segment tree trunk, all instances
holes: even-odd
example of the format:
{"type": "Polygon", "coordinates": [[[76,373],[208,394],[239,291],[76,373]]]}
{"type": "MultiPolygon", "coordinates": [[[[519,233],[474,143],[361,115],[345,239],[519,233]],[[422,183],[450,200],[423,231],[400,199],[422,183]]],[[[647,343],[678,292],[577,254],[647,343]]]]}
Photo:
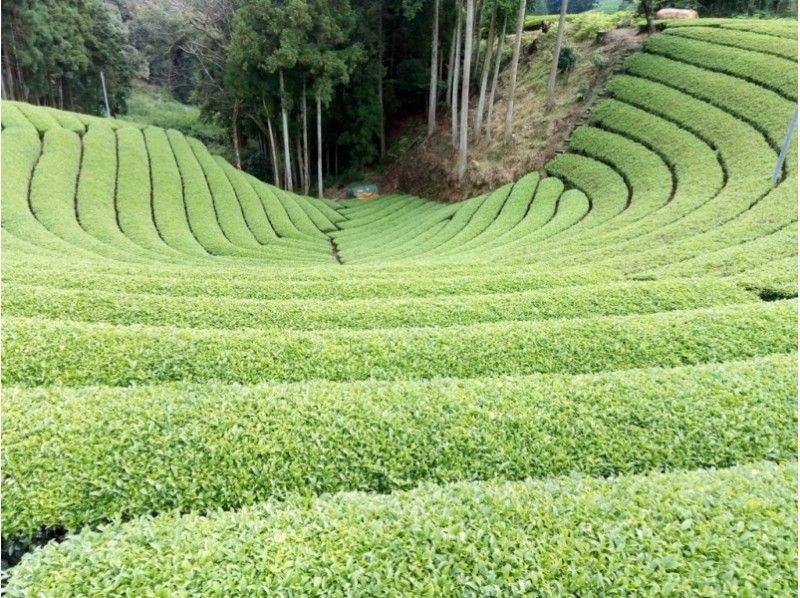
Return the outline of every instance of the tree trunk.
{"type": "Polygon", "coordinates": [[[3,99],[17,99],[14,85],[10,51],[8,47],[3,43],[2,50],[2,56],[3,66],[2,70],[3,88],[3,99]]]}
{"type": "Polygon", "coordinates": [[[291,161],[288,122],[288,116],[286,108],[285,93],[284,78],[282,70],[279,73],[281,101],[281,113],[283,129],[284,161],[285,181],[287,190],[293,191],[293,180],[291,166],[291,161]]]}
{"type": "Polygon", "coordinates": [[[379,75],[378,88],[379,110],[379,132],[380,154],[381,159],[385,156],[386,150],[385,121],[384,123],[384,101],[383,86],[384,74],[383,70],[384,50],[383,27],[383,0],[380,0],[379,14],[378,19],[378,55],[379,75]]]}
{"type": "Polygon", "coordinates": [[[30,89],[26,82],[25,71],[19,63],[19,59],[15,57],[17,77],[17,88],[16,99],[27,102],[30,102],[30,89]]]}
{"type": "Polygon", "coordinates": [[[478,58],[482,26],[482,4],[481,0],[475,0],[476,5],[474,9],[475,13],[473,48],[473,53],[471,61],[471,71],[470,71],[472,79],[476,79],[477,75],[478,58]]]}
{"type": "Polygon", "coordinates": [[[459,183],[463,182],[466,174],[467,166],[468,140],[468,120],[469,100],[470,72],[472,53],[472,48],[475,4],[475,0],[467,0],[466,19],[464,39],[465,40],[464,57],[464,63],[462,80],[461,101],[459,155],[457,173],[459,183]]]}
{"type": "Polygon", "coordinates": [[[322,121],[321,100],[319,94],[317,94],[316,99],[317,123],[317,163],[318,195],[319,199],[323,197],[323,174],[322,151],[323,146],[322,137],[322,121]]]}
{"type": "Polygon", "coordinates": [[[640,6],[644,14],[646,20],[647,28],[648,35],[652,35],[655,31],[654,23],[653,22],[654,4],[653,0],[641,0],[640,6]]]}
{"type": "Polygon", "coordinates": [[[306,85],[304,80],[303,89],[302,109],[303,127],[303,156],[304,174],[303,179],[304,187],[304,195],[308,196],[310,188],[310,176],[309,155],[308,132],[307,109],[306,85]]]}
{"type": "Polygon", "coordinates": [[[438,75],[437,77],[438,56],[439,0],[434,0],[434,5],[433,28],[432,39],[430,83],[428,113],[428,129],[427,133],[430,137],[436,128],[436,109],[438,90],[438,75]]]}
{"type": "Polygon", "coordinates": [[[505,126],[504,137],[507,142],[511,138],[513,127],[513,115],[519,58],[521,49],[522,36],[526,4],[526,0],[520,0],[517,23],[515,45],[513,54],[510,87],[505,126]]]}
{"type": "Polygon", "coordinates": [[[481,81],[478,104],[475,119],[475,123],[474,136],[477,141],[480,137],[481,129],[485,103],[488,80],[488,75],[490,70],[494,44],[495,32],[495,14],[493,11],[491,19],[490,26],[488,35],[484,60],[481,76],[481,81]]]}
{"type": "Polygon", "coordinates": [[[502,59],[502,50],[506,34],[507,20],[505,16],[501,34],[497,42],[497,48],[494,67],[494,71],[491,91],[489,96],[486,123],[486,138],[491,140],[493,128],[493,117],[495,97],[498,84],[501,59],[502,59]]]}
{"type": "Polygon", "coordinates": [[[301,189],[305,189],[306,183],[304,176],[305,170],[303,159],[302,146],[301,139],[299,133],[295,139],[295,147],[297,162],[297,168],[298,184],[301,189]]]}
{"type": "Polygon", "coordinates": [[[67,80],[65,88],[65,98],[67,109],[71,111],[75,111],[75,108],[73,98],[72,89],[69,80],[67,80]]]}
{"type": "Polygon", "coordinates": [[[438,69],[437,88],[437,94],[436,92],[437,99],[438,103],[438,94],[440,89],[439,82],[444,82],[444,54],[441,50],[443,49],[441,47],[438,53],[439,59],[438,69]]]}
{"type": "Polygon", "coordinates": [[[452,102],[452,93],[454,76],[454,63],[455,57],[456,35],[455,28],[454,26],[450,47],[448,63],[448,74],[446,96],[445,100],[448,106],[451,106],[452,102]]]}
{"type": "Polygon", "coordinates": [[[280,168],[272,120],[267,112],[267,121],[272,161],[274,183],[278,188],[282,188],[280,173],[280,168]]]}
{"type": "Polygon", "coordinates": [[[566,14],[569,0],[561,0],[560,14],[555,43],[554,51],[548,83],[545,111],[549,113],[555,106],[555,90],[559,58],[563,39],[566,14]]]}
{"type": "Polygon", "coordinates": [[[233,102],[232,125],[232,142],[234,154],[235,165],[237,169],[242,170],[240,147],[239,122],[241,102],[237,97],[233,102]]]}
{"type": "Polygon", "coordinates": [[[458,148],[458,115],[459,93],[459,82],[461,70],[461,12],[461,0],[456,0],[457,17],[456,26],[456,46],[451,107],[451,125],[452,143],[454,148],[458,148]]]}

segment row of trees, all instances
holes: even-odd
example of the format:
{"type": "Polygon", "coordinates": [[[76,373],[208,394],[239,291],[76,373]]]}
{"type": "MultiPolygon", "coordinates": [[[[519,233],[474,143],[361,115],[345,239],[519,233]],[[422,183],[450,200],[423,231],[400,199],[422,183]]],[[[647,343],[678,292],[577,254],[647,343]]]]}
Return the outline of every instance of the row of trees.
{"type": "Polygon", "coordinates": [[[276,184],[288,189],[310,191],[312,165],[316,163],[317,192],[322,193],[322,174],[340,172],[339,164],[358,167],[383,157],[387,150],[386,123],[419,105],[427,89],[426,80],[425,46],[419,44],[426,5],[420,0],[213,0],[167,0],[163,4],[182,5],[181,14],[191,23],[192,37],[179,45],[182,52],[196,62],[199,75],[194,94],[208,116],[219,120],[230,129],[233,160],[239,166],[270,175],[276,184]],[[262,157],[263,163],[254,163],[255,155],[262,157]]]}
{"type": "Polygon", "coordinates": [[[234,145],[237,163],[240,167],[238,119],[243,117],[252,122],[269,145],[269,152],[276,185],[292,190],[296,186],[308,194],[311,187],[309,133],[309,97],[313,103],[316,116],[316,133],[317,193],[322,195],[323,161],[323,110],[330,107],[335,87],[348,83],[354,66],[364,61],[365,51],[361,43],[353,40],[356,18],[348,0],[289,0],[285,2],[266,0],[243,0],[234,17],[228,53],[223,76],[225,93],[233,96],[232,112],[234,145]],[[280,115],[283,181],[274,124],[276,115],[280,115]],[[292,149],[292,129],[295,142],[292,149]]]}
{"type": "MultiPolygon", "coordinates": [[[[223,116],[230,126],[235,164],[241,168],[244,139],[256,139],[261,155],[268,161],[274,184],[290,190],[300,189],[307,194],[313,185],[321,196],[324,171],[330,172],[330,150],[333,146],[333,172],[337,172],[340,147],[348,148],[348,163],[358,165],[386,155],[386,116],[419,111],[419,100],[427,96],[429,136],[436,131],[438,111],[443,106],[449,107],[452,141],[458,151],[457,178],[465,179],[469,141],[492,136],[500,69],[509,23],[515,28],[504,134],[508,140],[513,130],[515,93],[527,0],[299,0],[239,0],[234,7],[225,0],[218,0],[218,4],[230,6],[227,16],[221,11],[213,26],[207,21],[199,29],[214,39],[228,42],[199,44],[201,51],[193,50],[206,76],[202,94],[206,111],[223,116]],[[310,144],[309,129],[315,129],[315,147],[310,144]],[[311,183],[312,164],[316,163],[316,184],[311,183]],[[222,55],[214,56],[209,47],[223,48],[222,55]],[[430,44],[418,43],[429,38],[430,44]]],[[[552,107],[555,78],[552,74],[552,84],[547,107],[552,107]]],[[[563,22],[557,37],[557,46],[563,35],[563,22]]]]}
{"type": "MultiPolygon", "coordinates": [[[[459,150],[456,174],[459,182],[463,182],[467,171],[467,161],[470,137],[477,141],[484,135],[489,140],[493,134],[493,113],[504,44],[509,20],[516,23],[510,71],[504,133],[504,140],[511,140],[514,123],[514,108],[524,25],[528,2],[524,0],[455,0],[446,84],[436,76],[443,71],[438,63],[439,49],[439,0],[434,0],[434,8],[428,108],[428,136],[432,135],[436,128],[436,112],[440,87],[446,88],[445,100],[451,111],[451,128],[453,144],[459,150]],[[473,116],[475,121],[469,124],[471,89],[473,84],[479,88],[473,116]],[[485,31],[484,55],[481,62],[479,50],[485,31]],[[489,89],[489,76],[493,71],[491,87],[489,89]]],[[[546,100],[546,110],[551,110],[555,103],[555,86],[568,1],[561,0],[561,10],[546,100]]]]}

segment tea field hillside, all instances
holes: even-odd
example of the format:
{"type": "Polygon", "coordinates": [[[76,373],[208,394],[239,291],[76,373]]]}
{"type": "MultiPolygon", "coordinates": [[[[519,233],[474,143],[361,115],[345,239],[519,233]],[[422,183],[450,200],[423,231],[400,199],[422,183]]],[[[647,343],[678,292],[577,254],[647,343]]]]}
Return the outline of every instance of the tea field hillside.
{"type": "Polygon", "coordinates": [[[10,563],[4,590],[8,596],[235,596],[794,595],[797,587],[796,483],[797,433],[797,137],[775,185],[772,172],[797,102],[797,22],[701,19],[670,24],[628,59],[563,152],[545,167],[486,195],[449,205],[398,194],[367,202],[319,200],[281,191],[236,169],[181,132],[8,101],[2,103],[3,544],[10,563]]]}

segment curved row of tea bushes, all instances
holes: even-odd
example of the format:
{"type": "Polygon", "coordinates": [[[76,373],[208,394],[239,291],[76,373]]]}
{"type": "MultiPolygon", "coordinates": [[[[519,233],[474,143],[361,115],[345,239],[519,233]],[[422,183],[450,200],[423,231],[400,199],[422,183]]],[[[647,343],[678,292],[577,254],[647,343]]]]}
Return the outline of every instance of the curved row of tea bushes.
{"type": "Polygon", "coordinates": [[[176,160],[183,186],[183,193],[189,225],[198,242],[210,253],[216,255],[228,255],[249,256],[257,255],[257,252],[235,246],[226,235],[218,219],[213,198],[209,189],[203,170],[186,138],[176,131],[169,130],[167,134],[169,142],[176,160]]]}
{"type": "Polygon", "coordinates": [[[514,183],[501,209],[497,215],[487,227],[472,239],[460,245],[457,252],[460,254],[473,248],[478,248],[482,250],[502,238],[510,231],[515,229],[524,219],[531,209],[531,204],[534,200],[539,183],[543,180],[535,171],[524,176],[514,183]]]}
{"type": "Polygon", "coordinates": [[[29,122],[43,135],[50,130],[63,128],[53,116],[51,112],[40,107],[21,102],[14,102],[14,104],[22,113],[29,122]]]}
{"type": "Polygon", "coordinates": [[[144,248],[159,253],[178,256],[178,252],[167,245],[153,218],[152,188],[151,183],[150,158],[142,131],[131,127],[124,127],[117,130],[117,162],[125,167],[118,168],[117,181],[116,207],[119,225],[125,235],[144,248]]]}
{"type": "Polygon", "coordinates": [[[576,477],[544,481],[469,483],[433,486],[385,495],[342,493],[313,500],[300,499],[208,515],[164,515],[84,533],[31,554],[16,568],[7,588],[8,596],[56,593],[75,595],[115,594],[260,595],[356,594],[361,595],[457,595],[467,592],[495,595],[541,593],[587,595],[637,594],[720,595],[790,595],[796,588],[796,466],[756,463],[733,468],[600,479],[576,477]]]}
{"type": "Polygon", "coordinates": [[[673,186],[672,175],[667,165],[659,155],[638,143],[613,132],[609,132],[592,126],[584,126],[575,130],[570,140],[570,149],[596,159],[601,159],[623,177],[630,190],[630,204],[625,211],[603,228],[606,232],[636,221],[661,207],[671,200],[673,186]]]}
{"type": "MultiPolygon", "coordinates": [[[[564,183],[556,177],[542,177],[536,186],[532,200],[519,223],[514,227],[490,241],[483,244],[478,254],[485,255],[487,251],[500,252],[505,255],[516,246],[527,244],[527,237],[535,233],[541,236],[540,229],[556,216],[560,198],[564,191],[564,183]]],[[[515,184],[515,189],[520,186],[522,180],[515,184]]]]}
{"type": "Polygon", "coordinates": [[[278,331],[185,329],[172,327],[116,326],[7,316],[3,330],[4,352],[3,384],[30,386],[55,384],[66,386],[97,384],[120,385],[177,381],[220,381],[247,384],[270,380],[290,382],[317,379],[344,381],[371,379],[399,380],[426,379],[441,376],[465,377],[560,372],[576,374],[628,368],[691,364],[737,359],[796,350],[797,301],[783,301],[760,304],[733,304],[728,306],[654,314],[524,322],[506,322],[445,327],[362,330],[278,331]]]}
{"type": "Polygon", "coordinates": [[[151,160],[151,165],[153,216],[155,224],[166,243],[175,249],[191,256],[205,256],[210,255],[190,228],[184,196],[184,186],[170,141],[165,130],[154,127],[146,127],[143,132],[147,150],[151,160]]]}
{"type": "Polygon", "coordinates": [[[672,20],[666,23],[669,29],[692,27],[717,27],[728,30],[761,34],[769,38],[774,37],[796,40],[798,31],[797,20],[792,18],[778,19],[722,19],[705,18],[697,20],[672,20]]]}
{"type": "Polygon", "coordinates": [[[763,459],[788,460],[796,453],[796,354],[662,370],[635,370],[579,376],[539,376],[511,378],[339,384],[319,382],[297,385],[224,386],[219,384],[65,389],[8,389],[4,400],[6,501],[19,506],[4,513],[4,534],[21,537],[52,527],[71,529],[153,512],[231,509],[273,498],[349,490],[385,492],[414,486],[424,481],[439,483],[458,480],[543,478],[574,472],[600,476],[734,464],[763,459]],[[54,454],[60,455],[57,469],[49,467],[54,454]]]}
{"type": "Polygon", "coordinates": [[[619,173],[604,163],[578,154],[567,153],[558,156],[548,163],[546,172],[560,178],[583,192],[589,199],[591,208],[585,218],[581,219],[580,226],[572,227],[561,239],[568,238],[605,223],[624,211],[630,204],[631,190],[619,173]]]}
{"type": "Polygon", "coordinates": [[[307,280],[280,278],[263,274],[246,278],[241,275],[212,277],[206,274],[202,279],[158,276],[150,274],[96,272],[83,268],[72,270],[29,268],[20,266],[4,274],[4,281],[72,289],[87,288],[117,292],[189,296],[216,296],[246,299],[337,299],[422,297],[434,295],[500,293],[607,282],[614,279],[608,272],[582,269],[562,272],[544,272],[540,269],[529,271],[512,268],[510,272],[484,273],[443,277],[431,271],[408,277],[391,276],[373,279],[368,276],[354,280],[337,277],[311,277],[307,280]]]}
{"type": "Polygon", "coordinates": [[[657,269],[652,274],[657,277],[668,276],[689,276],[700,272],[722,276],[730,275],[766,264],[771,261],[795,255],[798,237],[796,222],[783,227],[768,235],[761,236],[747,242],[724,248],[714,252],[705,253],[693,258],[657,269]]]}
{"type": "Polygon", "coordinates": [[[31,127],[6,127],[2,132],[2,171],[14,176],[1,176],[2,192],[2,218],[4,243],[6,235],[13,235],[30,241],[34,246],[58,252],[62,255],[87,255],[79,247],[73,246],[49,230],[34,216],[29,205],[29,193],[33,171],[40,159],[41,146],[37,131],[31,127]]]}
{"type": "Polygon", "coordinates": [[[795,98],[797,91],[797,77],[796,66],[786,59],[764,53],[720,46],[716,44],[687,38],[679,39],[670,35],[650,37],[644,47],[646,51],[663,55],[675,60],[697,65],[713,71],[723,72],[746,80],[750,80],[787,98],[795,98]]]}
{"type": "MultiPolygon", "coordinates": [[[[709,103],[744,121],[764,136],[775,151],[779,150],[793,109],[793,102],[761,87],[725,74],[712,72],[690,65],[675,62],[657,55],[642,54],[632,56],[626,63],[627,71],[631,74],[662,83],[680,90],[703,102],[709,103]]],[[[691,127],[694,121],[683,121],[682,125],[691,127]]]]}
{"type": "Polygon", "coordinates": [[[93,125],[81,137],[82,144],[81,175],[78,180],[75,202],[75,212],[78,222],[85,231],[99,240],[130,254],[129,259],[148,261],[158,258],[158,253],[146,251],[123,233],[117,220],[117,213],[114,200],[117,187],[117,140],[114,132],[109,126],[93,125]]]}
{"type": "Polygon", "coordinates": [[[87,233],[78,221],[75,206],[75,199],[83,153],[81,139],[74,133],[62,128],[53,128],[45,132],[41,147],[41,152],[32,175],[28,192],[28,203],[25,207],[40,224],[33,227],[42,226],[55,235],[67,242],[65,248],[73,247],[87,250],[108,258],[120,258],[126,254],[96,239],[87,233]]]}
{"type": "Polygon", "coordinates": [[[612,315],[641,314],[691,309],[757,301],[756,296],[730,282],[716,279],[629,282],[487,295],[450,295],[418,298],[349,299],[345,300],[240,300],[227,297],[191,297],[171,296],[168,300],[157,294],[131,294],[83,289],[70,290],[6,283],[2,306],[7,315],[128,325],[173,326],[222,329],[255,328],[310,330],[332,328],[361,329],[413,326],[446,326],[488,322],[537,320],[612,315]]]}
{"type": "Polygon", "coordinates": [[[748,50],[752,50],[766,54],[770,54],[797,61],[797,45],[795,39],[781,39],[774,36],[769,36],[741,31],[732,31],[717,27],[672,27],[665,30],[668,34],[691,38],[714,43],[719,45],[735,47],[748,50]]]}
{"type": "Polygon", "coordinates": [[[363,261],[373,261],[380,258],[385,259],[402,255],[419,246],[438,234],[440,230],[446,226],[448,221],[460,208],[460,204],[448,204],[426,210],[422,213],[413,215],[413,223],[387,230],[383,229],[379,238],[367,244],[360,244],[356,247],[345,249],[346,262],[350,265],[363,261]]]}

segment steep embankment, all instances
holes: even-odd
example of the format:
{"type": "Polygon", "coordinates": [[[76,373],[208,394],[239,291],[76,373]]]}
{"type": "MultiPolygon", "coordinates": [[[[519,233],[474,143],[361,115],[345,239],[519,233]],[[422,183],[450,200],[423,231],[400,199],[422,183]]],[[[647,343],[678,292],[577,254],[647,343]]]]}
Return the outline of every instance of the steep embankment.
{"type": "Polygon", "coordinates": [[[397,189],[423,196],[448,201],[459,200],[488,191],[519,178],[530,171],[539,170],[565,146],[565,142],[575,127],[583,123],[607,80],[620,66],[624,57],[639,48],[644,38],[633,29],[612,29],[598,41],[593,27],[586,31],[568,22],[565,41],[578,55],[574,71],[559,76],[556,91],[556,106],[550,113],[545,110],[546,89],[555,38],[555,26],[547,32],[539,30],[526,31],[523,36],[511,141],[503,139],[509,92],[513,35],[509,35],[505,42],[496,100],[491,111],[491,124],[487,132],[485,123],[478,138],[472,133],[477,109],[479,85],[474,85],[470,108],[470,166],[466,182],[458,186],[455,176],[457,153],[452,141],[450,108],[443,103],[439,108],[437,132],[427,139],[424,116],[409,119],[393,134],[412,146],[389,169],[380,186],[390,191],[397,189]]]}

